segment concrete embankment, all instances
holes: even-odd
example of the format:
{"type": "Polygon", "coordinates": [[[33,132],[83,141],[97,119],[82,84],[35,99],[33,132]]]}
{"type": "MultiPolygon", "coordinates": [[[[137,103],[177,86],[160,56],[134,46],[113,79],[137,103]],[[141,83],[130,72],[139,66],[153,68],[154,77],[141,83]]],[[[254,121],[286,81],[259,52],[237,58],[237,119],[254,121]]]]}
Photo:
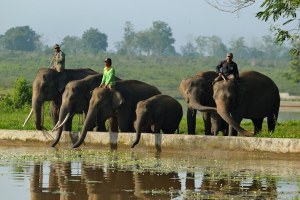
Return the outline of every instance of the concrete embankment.
{"type": "MultiPolygon", "coordinates": [[[[143,133],[139,144],[135,148],[158,148],[162,150],[165,149],[201,151],[203,149],[207,150],[210,149],[229,150],[236,151],[253,151],[262,152],[285,153],[300,153],[300,139],[263,138],[245,137],[233,137],[213,136],[191,135],[179,135],[151,134],[143,133]]],[[[135,133],[118,133],[96,132],[88,132],[87,136],[84,143],[81,147],[93,146],[99,146],[111,148],[117,148],[118,146],[122,146],[130,148],[135,138],[135,133]]],[[[5,141],[23,143],[38,143],[41,145],[50,146],[54,139],[55,135],[54,133],[40,131],[0,130],[0,139],[4,145],[5,141]]],[[[57,147],[64,146],[71,146],[72,141],[77,141],[78,136],[78,132],[74,132],[70,135],[69,132],[63,132],[63,135],[57,147]]]]}

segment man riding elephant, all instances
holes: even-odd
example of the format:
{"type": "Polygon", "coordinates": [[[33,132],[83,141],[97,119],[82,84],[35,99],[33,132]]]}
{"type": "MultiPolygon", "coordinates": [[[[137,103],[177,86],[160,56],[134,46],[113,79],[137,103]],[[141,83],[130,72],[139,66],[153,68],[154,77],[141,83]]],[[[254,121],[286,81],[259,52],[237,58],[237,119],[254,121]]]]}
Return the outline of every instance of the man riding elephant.
{"type": "Polygon", "coordinates": [[[226,59],[220,62],[221,63],[216,66],[216,71],[218,75],[218,77],[214,80],[213,84],[218,81],[222,80],[223,79],[227,79],[237,81],[239,80],[239,73],[237,65],[233,60],[233,54],[231,53],[227,53],[226,59]]]}
{"type": "Polygon", "coordinates": [[[57,72],[61,72],[64,71],[65,67],[65,54],[64,52],[60,50],[60,46],[57,44],[56,43],[53,47],[55,53],[52,61],[53,63],[53,64],[52,68],[56,70],[57,72]]]}

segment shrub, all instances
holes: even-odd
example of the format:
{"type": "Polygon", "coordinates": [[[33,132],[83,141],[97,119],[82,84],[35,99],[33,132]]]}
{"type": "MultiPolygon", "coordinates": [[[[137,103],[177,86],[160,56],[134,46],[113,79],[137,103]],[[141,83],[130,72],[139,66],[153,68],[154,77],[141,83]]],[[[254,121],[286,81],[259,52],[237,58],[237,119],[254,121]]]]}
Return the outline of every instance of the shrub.
{"type": "Polygon", "coordinates": [[[28,81],[24,78],[23,77],[19,77],[14,83],[14,89],[12,97],[13,106],[18,109],[23,107],[24,105],[32,103],[31,102],[32,92],[32,88],[28,81]]]}

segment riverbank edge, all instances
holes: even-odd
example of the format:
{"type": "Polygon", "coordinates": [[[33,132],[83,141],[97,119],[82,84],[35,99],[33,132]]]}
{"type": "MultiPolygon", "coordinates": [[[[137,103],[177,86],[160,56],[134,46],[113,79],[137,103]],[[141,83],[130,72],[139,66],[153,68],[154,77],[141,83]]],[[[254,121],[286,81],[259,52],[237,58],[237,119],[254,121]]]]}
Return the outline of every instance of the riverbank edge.
{"type": "MultiPolygon", "coordinates": [[[[212,149],[236,151],[254,151],[261,152],[284,153],[300,153],[300,139],[274,138],[235,137],[217,136],[189,135],[180,135],[176,134],[172,135],[164,134],[155,134],[143,133],[139,144],[134,148],[154,148],[162,150],[167,149],[185,150],[200,151],[204,149],[212,149]]],[[[80,148],[83,148],[89,146],[96,146],[107,147],[111,149],[115,149],[119,146],[130,148],[135,138],[135,133],[124,133],[102,132],[88,132],[87,136],[84,143],[80,148]]],[[[0,130],[0,139],[4,145],[5,141],[14,142],[18,142],[19,146],[22,142],[30,143],[42,143],[38,145],[50,146],[55,137],[55,133],[34,130],[30,131],[18,130],[0,130]]],[[[64,131],[61,139],[57,146],[58,147],[72,146],[72,141],[77,141],[79,132],[73,132],[71,133],[64,131]]]]}

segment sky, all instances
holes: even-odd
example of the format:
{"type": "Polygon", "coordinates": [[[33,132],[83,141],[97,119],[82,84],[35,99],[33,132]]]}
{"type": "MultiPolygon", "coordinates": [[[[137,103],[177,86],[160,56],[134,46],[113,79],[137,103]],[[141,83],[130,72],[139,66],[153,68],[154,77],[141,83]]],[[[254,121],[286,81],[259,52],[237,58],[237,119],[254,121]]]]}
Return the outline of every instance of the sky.
{"type": "Polygon", "coordinates": [[[198,36],[219,36],[226,45],[233,38],[244,37],[249,47],[256,40],[261,38],[262,36],[271,34],[269,30],[270,23],[260,21],[255,17],[255,13],[259,11],[260,2],[244,9],[238,13],[228,13],[220,11],[210,5],[204,0],[123,0],[62,0],[1,0],[0,15],[0,34],[4,34],[8,29],[19,26],[28,26],[38,34],[42,36],[41,40],[45,44],[52,45],[56,43],[61,43],[64,37],[69,36],[76,36],[81,37],[84,32],[91,28],[97,28],[100,32],[105,33],[108,37],[108,50],[115,50],[115,43],[123,40],[125,22],[129,21],[134,25],[135,32],[142,31],[151,27],[154,21],[162,21],[166,23],[171,27],[174,39],[176,40],[174,45],[177,51],[184,45],[198,36]]]}

